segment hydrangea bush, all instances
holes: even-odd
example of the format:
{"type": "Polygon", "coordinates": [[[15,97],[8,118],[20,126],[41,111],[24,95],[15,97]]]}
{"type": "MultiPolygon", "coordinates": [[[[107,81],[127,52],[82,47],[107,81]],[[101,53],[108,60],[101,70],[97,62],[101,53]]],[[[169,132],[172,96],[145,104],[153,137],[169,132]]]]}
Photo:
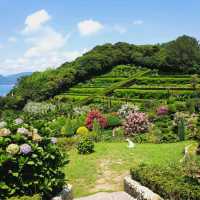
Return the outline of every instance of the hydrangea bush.
{"type": "Polygon", "coordinates": [[[14,121],[12,130],[5,128],[0,129],[0,199],[5,199],[12,196],[21,195],[32,195],[37,193],[43,195],[46,199],[50,199],[52,195],[56,194],[62,187],[64,183],[64,175],[60,169],[67,163],[65,156],[61,153],[56,145],[57,138],[53,138],[41,137],[37,130],[31,127],[27,127],[24,123],[17,127],[14,121]],[[25,126],[26,128],[22,127],[25,126]]]}
{"type": "Polygon", "coordinates": [[[142,112],[131,112],[126,118],[126,119],[123,125],[124,127],[125,133],[126,135],[131,136],[139,133],[143,133],[147,131],[148,131],[149,126],[150,124],[148,118],[146,114],[142,112]]]}
{"type": "Polygon", "coordinates": [[[107,124],[107,119],[102,115],[100,111],[96,110],[91,110],[93,111],[90,111],[87,115],[85,123],[87,127],[87,128],[92,129],[93,127],[93,123],[95,119],[99,124],[101,127],[102,128],[106,128],[108,123],[107,124]]]}

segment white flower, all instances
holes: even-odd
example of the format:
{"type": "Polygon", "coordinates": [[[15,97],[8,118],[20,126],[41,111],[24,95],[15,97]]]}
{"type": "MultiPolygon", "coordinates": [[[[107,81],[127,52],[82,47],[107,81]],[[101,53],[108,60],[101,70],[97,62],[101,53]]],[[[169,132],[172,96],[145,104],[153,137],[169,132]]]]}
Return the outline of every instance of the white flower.
{"type": "Polygon", "coordinates": [[[25,110],[23,111],[34,115],[45,114],[50,111],[54,111],[56,108],[56,106],[52,104],[43,102],[39,103],[40,102],[30,102],[26,104],[23,110],[25,110]]]}
{"type": "Polygon", "coordinates": [[[22,120],[24,119],[19,118],[15,119],[15,124],[18,125],[22,124],[24,121],[22,120]]]}
{"type": "Polygon", "coordinates": [[[19,133],[25,135],[26,136],[30,136],[28,137],[32,136],[32,134],[28,129],[21,127],[23,128],[19,128],[17,129],[17,133],[19,133]]]}
{"type": "Polygon", "coordinates": [[[130,113],[135,112],[139,110],[138,106],[134,105],[135,104],[126,103],[125,105],[124,103],[118,111],[119,116],[122,118],[126,118],[129,114],[130,113]]]}
{"type": "Polygon", "coordinates": [[[1,122],[0,123],[0,128],[5,128],[7,126],[7,122],[3,121],[1,122]]]}

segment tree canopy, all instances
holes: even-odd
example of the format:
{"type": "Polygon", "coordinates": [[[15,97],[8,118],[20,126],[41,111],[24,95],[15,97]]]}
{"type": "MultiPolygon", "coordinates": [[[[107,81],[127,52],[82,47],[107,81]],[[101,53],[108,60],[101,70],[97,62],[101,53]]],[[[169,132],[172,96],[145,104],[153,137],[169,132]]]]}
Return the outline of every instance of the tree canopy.
{"type": "Polygon", "coordinates": [[[28,100],[39,101],[45,100],[51,98],[59,93],[68,89],[73,85],[79,82],[89,79],[94,76],[105,73],[111,70],[114,66],[122,64],[133,64],[137,66],[146,67],[153,69],[156,69],[170,73],[170,72],[187,73],[200,73],[200,44],[195,38],[184,35],[184,36],[179,37],[175,40],[168,43],[152,45],[135,45],[121,42],[114,44],[106,44],[99,46],[97,46],[74,61],[65,63],[56,69],[49,69],[43,72],[36,72],[29,76],[21,78],[13,90],[5,97],[0,99],[0,105],[6,107],[21,108],[28,100]]]}

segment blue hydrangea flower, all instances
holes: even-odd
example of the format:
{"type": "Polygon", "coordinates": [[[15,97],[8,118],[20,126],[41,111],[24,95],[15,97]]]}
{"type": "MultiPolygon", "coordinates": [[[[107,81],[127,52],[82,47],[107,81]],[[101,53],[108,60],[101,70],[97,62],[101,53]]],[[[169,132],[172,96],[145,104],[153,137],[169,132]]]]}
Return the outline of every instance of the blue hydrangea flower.
{"type": "Polygon", "coordinates": [[[31,146],[27,144],[22,144],[20,147],[20,152],[25,155],[29,154],[32,150],[31,146]]]}

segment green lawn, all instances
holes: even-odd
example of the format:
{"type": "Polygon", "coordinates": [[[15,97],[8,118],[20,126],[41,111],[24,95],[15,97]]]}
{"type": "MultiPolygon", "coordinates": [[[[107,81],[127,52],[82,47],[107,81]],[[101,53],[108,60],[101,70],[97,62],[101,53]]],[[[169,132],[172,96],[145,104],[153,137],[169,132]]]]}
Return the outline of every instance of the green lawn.
{"type": "Polygon", "coordinates": [[[65,171],[69,182],[73,185],[74,191],[75,196],[77,197],[86,195],[102,191],[118,191],[123,189],[123,179],[129,172],[130,168],[144,162],[148,164],[159,165],[165,166],[171,163],[179,163],[181,158],[183,157],[183,153],[184,147],[194,142],[190,141],[187,141],[185,142],[176,143],[168,144],[136,144],[136,147],[134,149],[130,149],[127,147],[127,143],[97,143],[95,146],[95,153],[88,155],[79,155],[75,149],[71,150],[69,154],[70,163],[66,166],[65,171]]]}

